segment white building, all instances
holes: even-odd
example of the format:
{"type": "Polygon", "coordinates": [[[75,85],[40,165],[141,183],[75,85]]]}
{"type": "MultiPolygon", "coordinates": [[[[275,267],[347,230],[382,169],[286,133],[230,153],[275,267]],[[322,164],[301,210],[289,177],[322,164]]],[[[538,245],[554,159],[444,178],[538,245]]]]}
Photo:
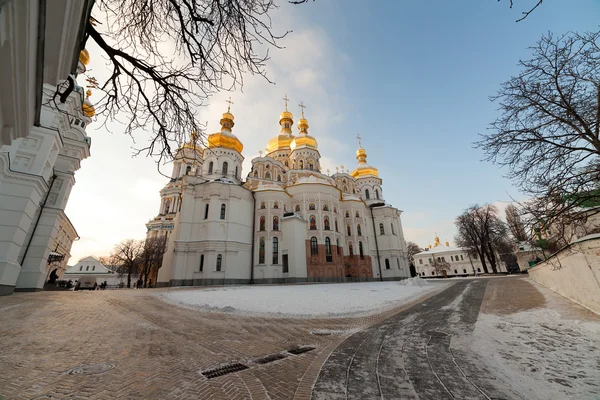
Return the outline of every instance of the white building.
{"type": "Polygon", "coordinates": [[[110,270],[94,257],[90,256],[80,260],[77,264],[68,268],[63,277],[64,280],[71,280],[74,282],[82,277],[91,277],[95,279],[98,285],[106,281],[109,286],[119,285],[123,281],[123,277],[116,273],[110,270]]]}
{"type": "Polygon", "coordinates": [[[82,88],[75,81],[77,74],[83,72],[90,56],[79,48],[92,1],[64,0],[41,9],[39,1],[0,0],[0,108],[0,295],[10,294],[14,291],[40,291],[52,268],[59,269],[57,255],[68,256],[72,242],[78,236],[63,212],[75,181],[74,172],[79,169],[81,160],[89,157],[91,142],[84,129],[91,121],[94,111],[82,88]],[[45,30],[40,33],[38,26],[45,26],[45,30]]]}
{"type": "Polygon", "coordinates": [[[280,133],[269,141],[266,155],[252,159],[252,168],[244,183],[242,179],[243,145],[233,133],[234,117],[229,110],[222,115],[220,132],[209,135],[207,148],[201,148],[195,135],[176,153],[171,180],[161,191],[161,203],[158,216],[146,224],[149,237],[163,235],[168,236],[168,247],[156,280],[158,286],[281,282],[342,281],[348,277],[355,280],[384,279],[398,279],[410,276],[399,210],[386,203],[377,169],[368,165],[366,151],[359,145],[357,153],[358,165],[351,174],[341,172],[330,175],[321,172],[320,155],[316,139],[308,133],[308,122],[303,115],[299,122],[297,136],[292,133],[293,117],[286,107],[279,119],[280,133]]]}
{"type": "MultiPolygon", "coordinates": [[[[436,270],[434,265],[435,261],[448,264],[446,271],[447,276],[470,276],[480,274],[485,272],[480,259],[475,255],[470,255],[466,249],[454,247],[450,247],[447,241],[444,246],[440,244],[438,236],[436,236],[434,245],[419,253],[414,256],[416,271],[418,276],[425,277],[438,277],[444,275],[440,269],[436,270]]],[[[501,261],[499,256],[496,256],[498,273],[507,273],[505,264],[501,261]]],[[[492,272],[488,262],[488,272],[492,272]]]]}

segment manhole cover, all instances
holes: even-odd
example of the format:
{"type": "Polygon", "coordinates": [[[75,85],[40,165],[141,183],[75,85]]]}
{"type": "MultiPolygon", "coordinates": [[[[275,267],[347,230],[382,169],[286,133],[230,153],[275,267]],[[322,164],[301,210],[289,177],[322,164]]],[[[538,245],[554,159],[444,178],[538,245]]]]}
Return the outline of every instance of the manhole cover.
{"type": "Polygon", "coordinates": [[[116,368],[117,365],[112,363],[101,363],[99,364],[95,364],[81,365],[70,370],[67,372],[71,375],[87,375],[100,374],[116,368]]]}

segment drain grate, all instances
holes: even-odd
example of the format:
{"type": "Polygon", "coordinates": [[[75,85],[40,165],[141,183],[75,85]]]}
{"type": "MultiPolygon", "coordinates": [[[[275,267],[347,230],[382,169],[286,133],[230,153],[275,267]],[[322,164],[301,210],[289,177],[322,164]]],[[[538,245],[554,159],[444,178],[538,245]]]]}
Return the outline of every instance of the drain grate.
{"type": "Polygon", "coordinates": [[[249,368],[241,363],[232,363],[220,367],[202,372],[202,373],[207,379],[211,379],[232,373],[238,372],[249,368]]]}
{"type": "Polygon", "coordinates": [[[296,355],[302,354],[316,349],[315,347],[307,346],[305,347],[300,347],[294,348],[287,350],[290,353],[296,355]]]}
{"type": "Polygon", "coordinates": [[[87,375],[100,374],[116,368],[117,365],[112,363],[103,363],[99,364],[94,364],[82,365],[73,368],[68,371],[68,374],[73,375],[87,375]]]}
{"type": "Polygon", "coordinates": [[[279,353],[275,353],[259,358],[255,359],[253,362],[256,364],[265,364],[273,362],[287,357],[287,355],[279,353]]]}

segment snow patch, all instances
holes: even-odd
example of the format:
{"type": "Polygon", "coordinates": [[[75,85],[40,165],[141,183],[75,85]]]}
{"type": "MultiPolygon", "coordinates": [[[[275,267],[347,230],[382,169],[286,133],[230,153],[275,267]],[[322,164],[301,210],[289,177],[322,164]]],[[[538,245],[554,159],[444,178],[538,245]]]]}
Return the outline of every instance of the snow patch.
{"type": "Polygon", "coordinates": [[[415,277],[411,278],[405,279],[399,282],[400,285],[407,286],[418,286],[416,287],[428,286],[429,284],[427,281],[418,277],[415,277]]]}

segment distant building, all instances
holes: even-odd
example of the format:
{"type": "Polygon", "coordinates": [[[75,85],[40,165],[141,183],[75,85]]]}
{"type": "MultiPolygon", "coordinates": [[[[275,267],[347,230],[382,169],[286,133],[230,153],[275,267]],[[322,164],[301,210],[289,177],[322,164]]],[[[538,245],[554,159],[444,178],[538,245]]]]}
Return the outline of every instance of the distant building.
{"type": "MultiPolygon", "coordinates": [[[[424,251],[414,255],[415,265],[418,276],[425,277],[443,276],[443,272],[435,269],[434,262],[447,263],[448,266],[446,272],[447,276],[472,276],[477,274],[486,273],[480,259],[475,255],[470,255],[466,249],[454,247],[450,247],[447,241],[444,246],[440,244],[438,236],[435,236],[435,244],[424,251]]],[[[497,266],[498,272],[507,273],[506,267],[497,255],[497,266]]],[[[488,262],[488,272],[493,273],[488,262]]]]}
{"type": "Polygon", "coordinates": [[[99,284],[106,281],[108,285],[117,285],[123,281],[123,277],[106,267],[100,261],[93,257],[89,256],[80,260],[77,264],[68,268],[63,277],[64,280],[71,280],[74,282],[84,276],[89,277],[94,277],[97,283],[99,284]]]}

